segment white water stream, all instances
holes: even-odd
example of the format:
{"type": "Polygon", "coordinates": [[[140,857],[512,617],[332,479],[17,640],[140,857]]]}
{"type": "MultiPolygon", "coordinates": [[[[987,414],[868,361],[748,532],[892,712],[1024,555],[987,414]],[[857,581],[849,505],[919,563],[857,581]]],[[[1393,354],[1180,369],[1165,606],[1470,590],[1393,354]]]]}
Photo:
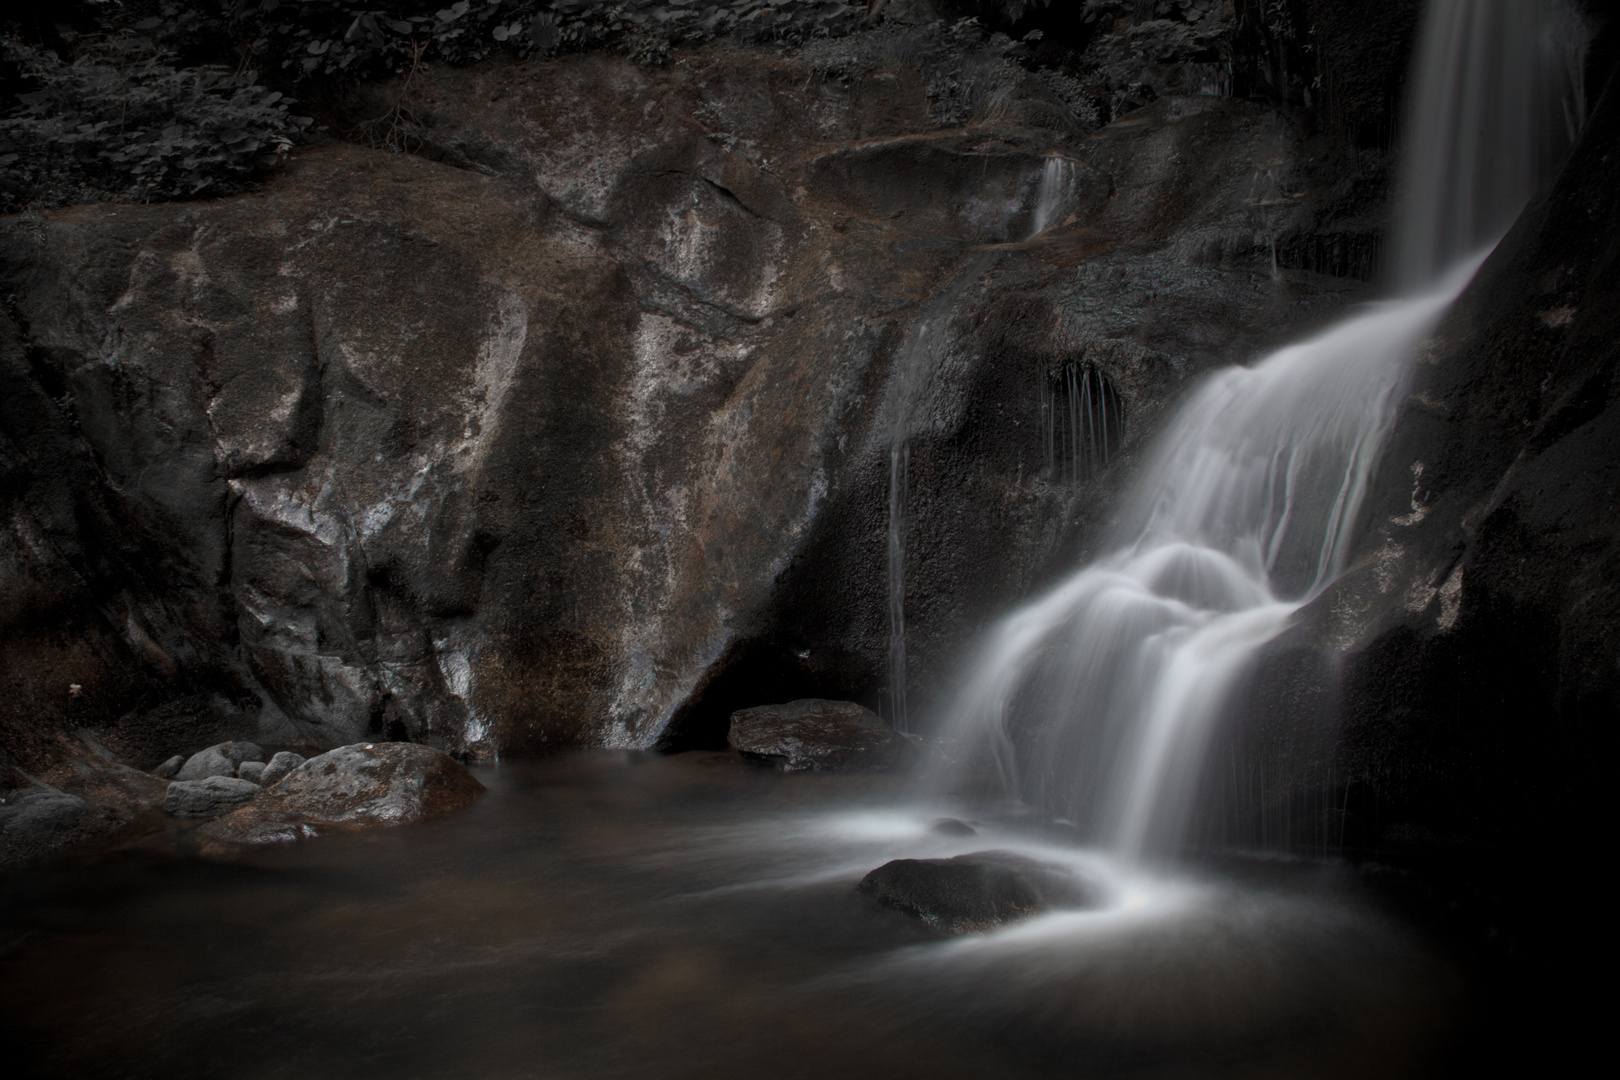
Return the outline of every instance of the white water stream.
{"type": "Polygon", "coordinates": [[[1169,424],[1132,494],[1105,555],[1003,620],[988,637],[939,735],[959,746],[978,744],[993,751],[1010,798],[1071,821],[1128,860],[1170,852],[1181,839],[1206,748],[1234,685],[1260,649],[1341,571],[1373,469],[1405,386],[1410,360],[1566,146],[1578,120],[1577,35],[1563,7],[1524,0],[1435,0],[1428,9],[1402,167],[1406,176],[1395,244],[1401,298],[1368,306],[1315,337],[1209,379],[1169,424]]]}

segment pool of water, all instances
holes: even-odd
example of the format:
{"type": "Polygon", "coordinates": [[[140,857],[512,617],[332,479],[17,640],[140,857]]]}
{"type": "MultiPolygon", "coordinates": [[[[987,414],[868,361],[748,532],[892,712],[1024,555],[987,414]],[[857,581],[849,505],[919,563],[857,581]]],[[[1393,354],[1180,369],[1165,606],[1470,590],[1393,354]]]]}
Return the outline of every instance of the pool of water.
{"type": "Polygon", "coordinates": [[[1225,876],[1134,873],[1046,833],[983,822],[978,837],[930,832],[931,813],[903,810],[901,781],[884,776],[776,775],[719,754],[648,755],[602,752],[479,770],[490,791],[470,808],[434,822],[212,860],[189,854],[186,829],[166,825],[110,851],[0,878],[0,1039],[10,1075],[179,1078],[638,1077],[1385,1077],[1433,1075],[1456,1034],[1467,993],[1453,967],[1364,895],[1348,871],[1284,862],[1225,876]],[[953,855],[992,847],[1071,863],[1110,897],[1102,910],[1053,913],[991,934],[941,941],[852,891],[861,874],[891,858],[953,855]]]}

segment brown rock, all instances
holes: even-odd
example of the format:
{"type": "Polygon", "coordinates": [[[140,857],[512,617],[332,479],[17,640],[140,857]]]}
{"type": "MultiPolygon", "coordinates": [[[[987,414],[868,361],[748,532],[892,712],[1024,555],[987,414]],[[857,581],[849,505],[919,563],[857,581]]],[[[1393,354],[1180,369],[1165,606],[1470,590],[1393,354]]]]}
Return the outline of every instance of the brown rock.
{"type": "Polygon", "coordinates": [[[246,806],[231,813],[202,830],[206,838],[237,843],[260,843],[290,840],[332,827],[351,829],[413,822],[465,806],[485,789],[464,767],[440,750],[407,743],[366,743],[341,747],[305,761],[246,806]]]}
{"type": "Polygon", "coordinates": [[[912,745],[875,713],[853,702],[803,699],[781,704],[744,709],[732,714],[729,744],[747,757],[766,761],[786,771],[841,769],[887,769],[903,762],[912,745]]]}

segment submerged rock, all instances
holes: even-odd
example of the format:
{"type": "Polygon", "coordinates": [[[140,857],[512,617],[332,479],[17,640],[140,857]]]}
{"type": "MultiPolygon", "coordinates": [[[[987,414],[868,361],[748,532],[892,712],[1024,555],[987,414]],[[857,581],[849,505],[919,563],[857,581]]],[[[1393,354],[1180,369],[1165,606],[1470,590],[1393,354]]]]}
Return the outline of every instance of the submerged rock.
{"type": "Polygon", "coordinates": [[[930,824],[930,831],[938,834],[960,836],[977,835],[978,831],[971,825],[958,819],[946,817],[937,819],[930,824]]]}
{"type": "Polygon", "coordinates": [[[280,751],[273,756],[258,779],[263,786],[268,787],[281,779],[307,760],[303,755],[288,751],[280,751]]]}
{"type": "Polygon", "coordinates": [[[31,841],[42,841],[57,832],[74,827],[91,807],[84,799],[55,790],[40,788],[16,794],[7,805],[0,805],[0,831],[31,841]]]}
{"type": "Polygon", "coordinates": [[[911,748],[909,741],[874,713],[853,702],[816,699],[802,699],[783,704],[756,707],[733,712],[728,742],[746,757],[766,761],[786,771],[838,769],[886,769],[901,763],[911,748]]]}
{"type": "Polygon", "coordinates": [[[1006,923],[1058,907],[1084,908],[1096,905],[1095,888],[1060,865],[1044,863],[1008,852],[985,851],[944,859],[895,859],[865,875],[856,889],[881,904],[906,914],[941,932],[951,934],[988,931],[1006,923]]]}
{"type": "Polygon", "coordinates": [[[281,842],[311,833],[299,826],[360,827],[409,823],[465,806],[485,789],[464,767],[442,751],[408,743],[367,743],[341,747],[299,763],[260,798],[204,828],[206,838],[237,843],[281,842]]]}
{"type": "Polygon", "coordinates": [[[210,816],[221,813],[259,794],[259,786],[251,781],[234,777],[216,775],[196,780],[176,781],[170,784],[163,803],[164,811],[177,816],[210,816]]]}

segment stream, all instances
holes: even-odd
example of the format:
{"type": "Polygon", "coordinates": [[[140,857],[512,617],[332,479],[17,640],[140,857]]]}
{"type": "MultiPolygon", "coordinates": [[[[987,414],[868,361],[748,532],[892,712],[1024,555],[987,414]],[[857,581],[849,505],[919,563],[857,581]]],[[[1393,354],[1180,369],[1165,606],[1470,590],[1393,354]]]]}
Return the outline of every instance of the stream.
{"type": "Polygon", "coordinates": [[[87,1077],[720,1077],[1426,1076],[1457,1034],[1470,996],[1454,965],[1341,866],[1259,859],[1154,876],[1066,841],[1062,829],[976,819],[979,836],[939,835],[894,775],[778,775],[722,753],[652,754],[601,751],[479,770],[490,791],[465,811],[428,823],[254,852],[225,863],[191,856],[188,826],[159,823],[138,841],[6,877],[0,895],[0,1007],[8,1056],[30,1075],[87,1077]],[[993,847],[1071,864],[1103,889],[1100,909],[1051,913],[990,934],[942,941],[853,891],[863,873],[890,858],[947,856],[993,847]]]}

